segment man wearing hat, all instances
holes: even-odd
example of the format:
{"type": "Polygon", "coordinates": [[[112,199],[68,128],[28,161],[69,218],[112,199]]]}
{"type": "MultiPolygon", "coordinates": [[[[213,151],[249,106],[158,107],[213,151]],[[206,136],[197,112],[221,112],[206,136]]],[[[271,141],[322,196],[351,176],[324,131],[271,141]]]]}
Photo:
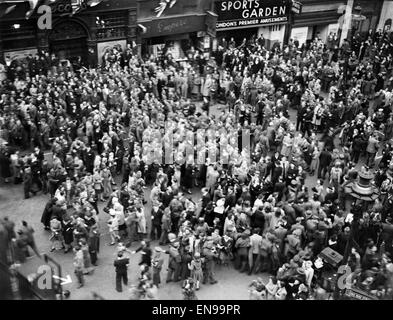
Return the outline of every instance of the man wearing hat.
{"type": "Polygon", "coordinates": [[[30,198],[30,193],[33,193],[32,188],[32,175],[31,170],[29,166],[26,166],[24,170],[23,178],[24,192],[24,198],[26,199],[30,198]]]}
{"type": "Polygon", "coordinates": [[[118,292],[122,292],[122,280],[125,286],[129,285],[128,284],[128,278],[127,269],[129,262],[129,258],[124,256],[124,255],[123,251],[120,251],[115,261],[114,260],[114,264],[116,272],[116,289],[118,292]]]}
{"type": "Polygon", "coordinates": [[[180,255],[179,249],[180,245],[177,239],[175,238],[171,238],[170,240],[170,244],[169,249],[164,252],[168,254],[169,254],[168,269],[167,277],[166,281],[167,283],[172,281],[177,282],[179,281],[181,256],[180,255]]]}
{"type": "Polygon", "coordinates": [[[151,214],[152,218],[151,236],[151,240],[160,239],[161,235],[161,226],[163,214],[163,211],[161,207],[161,203],[157,201],[153,203],[151,214]]]}

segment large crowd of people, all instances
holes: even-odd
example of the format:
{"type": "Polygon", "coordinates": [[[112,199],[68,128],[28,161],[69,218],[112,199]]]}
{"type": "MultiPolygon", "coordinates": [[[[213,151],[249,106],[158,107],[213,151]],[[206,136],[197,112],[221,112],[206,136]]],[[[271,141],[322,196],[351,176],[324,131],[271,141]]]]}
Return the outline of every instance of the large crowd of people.
{"type": "MultiPolygon", "coordinates": [[[[116,290],[128,284],[127,265],[131,254],[142,251],[140,283],[135,289],[138,297],[155,298],[161,282],[164,255],[169,255],[167,282],[175,281],[182,284],[185,299],[196,299],[195,291],[208,284],[216,284],[216,266],[233,264],[237,270],[253,275],[271,274],[268,283],[259,278],[250,285],[250,299],[329,299],[329,291],[323,277],[331,267],[319,254],[328,247],[343,256],[354,275],[351,279],[353,285],[382,299],[392,299],[393,287],[392,241],[393,237],[393,192],[392,33],[375,32],[346,41],[339,47],[332,34],[326,44],[317,38],[301,47],[296,39],[281,48],[277,45],[267,51],[263,38],[252,37],[238,44],[232,39],[225,39],[209,59],[192,47],[186,52],[187,62],[178,63],[170,54],[139,58],[130,46],[123,50],[115,47],[105,53],[102,65],[97,67],[64,61],[46,53],[27,60],[24,64],[16,62],[7,65],[0,91],[1,175],[6,183],[22,184],[25,200],[39,192],[48,193],[48,200],[40,221],[50,232],[51,250],[74,251],[75,273],[80,286],[84,285],[84,275],[91,273],[98,260],[100,233],[110,232],[110,245],[116,246],[116,290]],[[378,191],[378,199],[373,203],[358,203],[344,190],[347,183],[356,181],[359,171],[375,173],[372,184],[378,191]],[[126,249],[137,241],[142,246],[133,252],[126,249]],[[150,241],[157,241],[160,247],[150,248],[150,241]],[[150,206],[151,226],[147,219],[150,206]]],[[[23,229],[14,241],[22,263],[29,243],[23,229]]]]}

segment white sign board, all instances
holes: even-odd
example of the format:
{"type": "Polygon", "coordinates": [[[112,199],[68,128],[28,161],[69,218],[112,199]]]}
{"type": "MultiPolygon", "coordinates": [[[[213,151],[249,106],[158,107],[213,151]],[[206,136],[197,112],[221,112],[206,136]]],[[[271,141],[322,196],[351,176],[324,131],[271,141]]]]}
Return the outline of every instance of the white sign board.
{"type": "Polygon", "coordinates": [[[125,49],[127,44],[126,40],[118,40],[114,41],[104,42],[97,43],[97,51],[98,63],[100,64],[102,63],[102,59],[107,50],[111,49],[115,46],[118,45],[122,46],[121,47],[123,51],[125,49]]]}
{"type": "Polygon", "coordinates": [[[308,27],[300,27],[298,28],[293,28],[291,32],[291,39],[296,40],[298,40],[299,44],[299,46],[301,46],[306,43],[307,39],[308,31],[308,27]]]}

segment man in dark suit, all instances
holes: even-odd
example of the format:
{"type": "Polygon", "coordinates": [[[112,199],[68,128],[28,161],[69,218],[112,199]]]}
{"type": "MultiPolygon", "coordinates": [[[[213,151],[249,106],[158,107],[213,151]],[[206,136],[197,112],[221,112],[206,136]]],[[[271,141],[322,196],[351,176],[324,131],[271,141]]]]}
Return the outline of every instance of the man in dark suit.
{"type": "Polygon", "coordinates": [[[321,179],[321,178],[325,179],[325,176],[328,171],[329,166],[332,160],[332,156],[330,152],[325,149],[321,152],[319,159],[320,161],[318,169],[318,178],[321,179]]]}
{"type": "Polygon", "coordinates": [[[278,201],[281,201],[285,192],[286,186],[285,182],[284,182],[282,177],[279,177],[277,182],[275,184],[274,188],[274,192],[276,192],[278,193],[277,198],[278,201]]]}
{"type": "Polygon", "coordinates": [[[275,164],[275,166],[273,170],[272,177],[272,182],[274,186],[282,175],[283,171],[282,165],[280,161],[276,161],[275,164]]]}
{"type": "Polygon", "coordinates": [[[93,150],[91,148],[89,144],[84,152],[83,158],[86,169],[88,172],[93,173],[94,166],[95,154],[93,150]]]}
{"type": "Polygon", "coordinates": [[[174,197],[174,196],[172,192],[172,188],[170,187],[168,187],[165,193],[162,194],[162,203],[165,208],[169,206],[170,203],[174,197]]]}
{"type": "Polygon", "coordinates": [[[118,292],[122,292],[122,280],[125,286],[129,285],[128,284],[128,280],[127,267],[129,263],[129,258],[124,256],[124,252],[120,251],[117,258],[114,262],[115,269],[116,271],[116,289],[118,292]]]}
{"type": "Polygon", "coordinates": [[[160,239],[161,235],[161,223],[163,214],[163,210],[161,206],[161,203],[157,202],[159,203],[154,204],[152,208],[151,214],[152,218],[152,222],[151,239],[153,240],[158,239],[156,240],[160,239]]]}
{"type": "Polygon", "coordinates": [[[234,192],[233,187],[229,187],[228,189],[228,193],[226,197],[225,198],[225,208],[231,208],[235,206],[236,204],[236,196],[234,192]]]}

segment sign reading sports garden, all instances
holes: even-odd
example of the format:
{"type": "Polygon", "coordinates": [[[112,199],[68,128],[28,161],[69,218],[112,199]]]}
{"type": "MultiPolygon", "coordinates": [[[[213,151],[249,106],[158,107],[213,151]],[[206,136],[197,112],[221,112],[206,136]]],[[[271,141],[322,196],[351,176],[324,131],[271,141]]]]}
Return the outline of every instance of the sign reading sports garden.
{"type": "Polygon", "coordinates": [[[217,31],[221,30],[246,27],[260,26],[270,24],[282,24],[288,22],[288,16],[290,12],[290,1],[286,0],[219,0],[215,2],[215,9],[218,16],[218,20],[216,26],[217,31]]]}

